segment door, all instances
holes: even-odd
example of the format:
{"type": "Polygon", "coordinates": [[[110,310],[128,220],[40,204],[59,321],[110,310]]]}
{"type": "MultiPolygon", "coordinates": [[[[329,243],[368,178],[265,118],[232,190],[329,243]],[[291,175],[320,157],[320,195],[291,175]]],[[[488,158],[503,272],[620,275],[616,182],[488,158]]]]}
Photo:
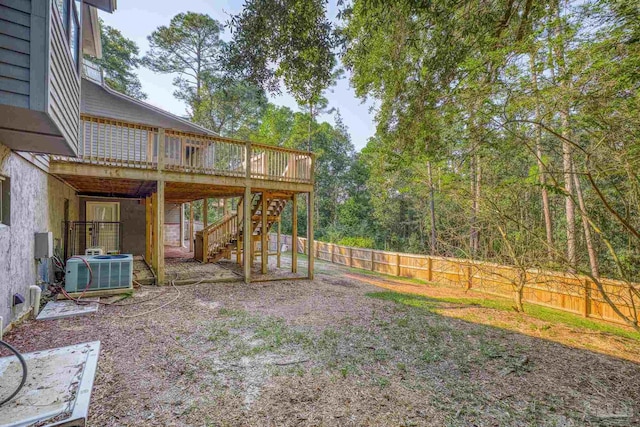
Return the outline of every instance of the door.
{"type": "Polygon", "coordinates": [[[86,248],[99,248],[103,249],[104,253],[113,252],[118,252],[120,248],[120,202],[86,202],[87,239],[86,248]]]}

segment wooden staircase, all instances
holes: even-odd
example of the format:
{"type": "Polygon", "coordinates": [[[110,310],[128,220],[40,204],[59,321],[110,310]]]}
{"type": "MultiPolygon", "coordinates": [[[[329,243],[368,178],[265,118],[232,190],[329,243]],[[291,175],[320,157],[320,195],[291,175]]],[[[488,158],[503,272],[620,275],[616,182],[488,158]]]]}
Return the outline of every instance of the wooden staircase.
{"type": "MultiPolygon", "coordinates": [[[[202,249],[198,251],[198,242],[196,246],[196,259],[205,262],[216,262],[223,258],[230,259],[233,250],[238,248],[238,241],[242,239],[244,231],[242,217],[244,200],[240,200],[237,213],[231,213],[197,233],[196,240],[202,242],[202,249]]],[[[252,244],[261,240],[262,231],[262,201],[263,193],[257,193],[252,196],[250,203],[252,244]]],[[[289,199],[270,195],[267,195],[267,228],[264,232],[268,233],[272,225],[277,222],[289,199]]]]}

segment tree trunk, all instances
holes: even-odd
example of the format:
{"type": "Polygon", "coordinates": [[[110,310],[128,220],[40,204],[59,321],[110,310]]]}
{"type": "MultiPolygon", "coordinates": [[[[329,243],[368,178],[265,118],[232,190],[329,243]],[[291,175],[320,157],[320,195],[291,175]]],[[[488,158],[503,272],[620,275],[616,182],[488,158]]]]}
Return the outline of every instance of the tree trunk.
{"type": "Polygon", "coordinates": [[[430,220],[431,224],[430,243],[430,254],[434,256],[437,252],[437,241],[436,226],[435,205],[434,194],[435,194],[432,176],[432,169],[431,162],[429,161],[427,162],[428,176],[428,182],[430,194],[430,220]]]}
{"type": "Polygon", "coordinates": [[[586,207],[583,196],[580,183],[578,176],[575,172],[575,167],[574,169],[574,180],[576,193],[580,210],[588,255],[589,259],[591,272],[594,278],[599,278],[599,268],[597,256],[594,248],[590,225],[588,220],[586,207]]]}
{"type": "MultiPolygon", "coordinates": [[[[570,271],[575,273],[577,260],[576,253],[575,209],[575,204],[573,198],[572,148],[568,142],[563,141],[563,169],[565,196],[566,230],[567,236],[567,258],[569,263],[570,271]]],[[[562,137],[568,137],[568,132],[566,129],[569,124],[568,112],[562,112],[561,115],[563,128],[562,133],[562,137]]]]}
{"type": "MultiPolygon", "coordinates": [[[[539,181],[541,185],[541,195],[546,234],[547,246],[547,254],[549,262],[553,262],[553,231],[548,192],[546,186],[546,177],[545,166],[543,160],[543,154],[541,145],[542,141],[542,127],[537,123],[536,128],[535,146],[538,169],[539,169],[539,181]]],[[[540,102],[538,92],[538,76],[535,61],[536,57],[534,51],[530,56],[530,64],[533,88],[535,95],[535,122],[541,122],[540,102]]]]}
{"type": "Polygon", "coordinates": [[[311,137],[312,125],[313,120],[314,122],[313,104],[310,100],[309,105],[309,114],[310,116],[308,126],[308,151],[312,153],[312,141],[311,137]]]}
{"type": "Polygon", "coordinates": [[[471,236],[470,240],[472,257],[476,257],[479,250],[479,244],[480,232],[478,226],[478,215],[480,207],[481,183],[481,168],[476,146],[472,159],[472,164],[471,187],[473,202],[472,207],[471,236]]]}
{"type": "Polygon", "coordinates": [[[471,158],[470,169],[470,192],[472,200],[472,205],[470,223],[469,249],[471,258],[475,258],[475,244],[477,220],[477,205],[475,185],[476,185],[475,172],[475,167],[476,157],[474,153],[471,158]]]}
{"type": "MultiPolygon", "coordinates": [[[[570,138],[570,133],[569,124],[570,120],[569,113],[569,101],[562,100],[560,107],[562,145],[563,171],[565,198],[566,231],[567,237],[567,257],[570,272],[575,272],[577,263],[576,250],[575,211],[575,206],[573,198],[573,190],[572,145],[566,140],[570,138]]],[[[555,53],[557,64],[560,84],[563,89],[563,94],[568,93],[570,89],[568,71],[566,70],[564,56],[564,42],[562,39],[562,27],[561,20],[560,5],[558,0],[555,5],[555,11],[557,23],[555,27],[556,44],[557,47],[555,53]]]]}

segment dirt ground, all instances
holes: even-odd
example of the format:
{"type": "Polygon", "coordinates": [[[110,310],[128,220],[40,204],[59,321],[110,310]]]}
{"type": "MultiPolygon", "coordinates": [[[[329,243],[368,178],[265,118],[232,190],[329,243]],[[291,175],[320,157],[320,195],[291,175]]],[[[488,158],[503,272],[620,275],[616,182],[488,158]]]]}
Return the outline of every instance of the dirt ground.
{"type": "Polygon", "coordinates": [[[93,426],[350,426],[373,425],[408,426],[614,426],[640,425],[640,341],[554,325],[547,328],[542,322],[519,314],[449,303],[433,309],[410,306],[371,296],[388,288],[430,294],[456,292],[435,286],[406,284],[372,277],[320,262],[315,281],[287,280],[247,285],[240,283],[202,284],[163,288],[143,287],[119,306],[103,306],[95,315],[44,322],[26,321],[4,338],[24,352],[100,339],[102,346],[88,423],[93,426]]]}

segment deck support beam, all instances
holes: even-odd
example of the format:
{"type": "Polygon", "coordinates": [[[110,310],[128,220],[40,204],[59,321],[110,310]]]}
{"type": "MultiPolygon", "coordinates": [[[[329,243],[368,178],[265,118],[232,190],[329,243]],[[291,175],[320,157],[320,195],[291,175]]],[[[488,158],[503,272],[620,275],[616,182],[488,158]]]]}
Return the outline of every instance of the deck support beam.
{"type": "Polygon", "coordinates": [[[244,273],[244,280],[247,284],[251,282],[252,252],[253,245],[252,234],[251,190],[251,166],[252,150],[251,143],[247,142],[245,148],[245,180],[243,204],[243,251],[244,273]]]}
{"type": "Polygon", "coordinates": [[[298,221],[297,210],[297,203],[298,195],[293,193],[292,200],[292,260],[292,264],[291,269],[292,273],[297,273],[298,247],[298,229],[297,225],[298,221]]]}
{"type": "Polygon", "coordinates": [[[276,244],[277,268],[281,268],[281,215],[278,216],[277,229],[277,233],[276,244]]]}
{"type": "Polygon", "coordinates": [[[251,187],[245,187],[243,203],[243,245],[242,243],[243,251],[244,275],[245,283],[250,283],[251,279],[252,253],[251,248],[253,246],[252,237],[251,205],[251,187]]]}
{"type": "Polygon", "coordinates": [[[154,265],[153,256],[153,213],[152,196],[146,196],[145,199],[145,259],[149,265],[154,265]]]}
{"type": "Polygon", "coordinates": [[[267,220],[268,216],[268,193],[264,192],[262,193],[261,220],[261,273],[266,275],[268,268],[268,224],[267,220]]]}
{"type": "Polygon", "coordinates": [[[157,280],[159,285],[164,284],[165,280],[164,240],[165,205],[165,182],[161,180],[157,181],[156,204],[155,211],[156,217],[154,223],[155,227],[154,234],[155,240],[154,242],[155,246],[154,250],[155,256],[157,280]]]}
{"type": "Polygon", "coordinates": [[[314,210],[315,196],[313,191],[308,193],[307,202],[307,240],[308,264],[308,279],[313,281],[314,277],[314,210]]]}
{"type": "Polygon", "coordinates": [[[194,234],[193,230],[194,226],[194,219],[193,202],[189,202],[189,209],[190,213],[189,224],[189,252],[194,252],[193,242],[194,238],[194,234]]]}
{"type": "Polygon", "coordinates": [[[184,248],[184,203],[180,203],[180,222],[179,226],[180,234],[180,248],[184,248]]]}
{"type": "Polygon", "coordinates": [[[203,201],[202,211],[203,219],[203,225],[205,229],[208,225],[208,198],[204,198],[203,201]]]}

